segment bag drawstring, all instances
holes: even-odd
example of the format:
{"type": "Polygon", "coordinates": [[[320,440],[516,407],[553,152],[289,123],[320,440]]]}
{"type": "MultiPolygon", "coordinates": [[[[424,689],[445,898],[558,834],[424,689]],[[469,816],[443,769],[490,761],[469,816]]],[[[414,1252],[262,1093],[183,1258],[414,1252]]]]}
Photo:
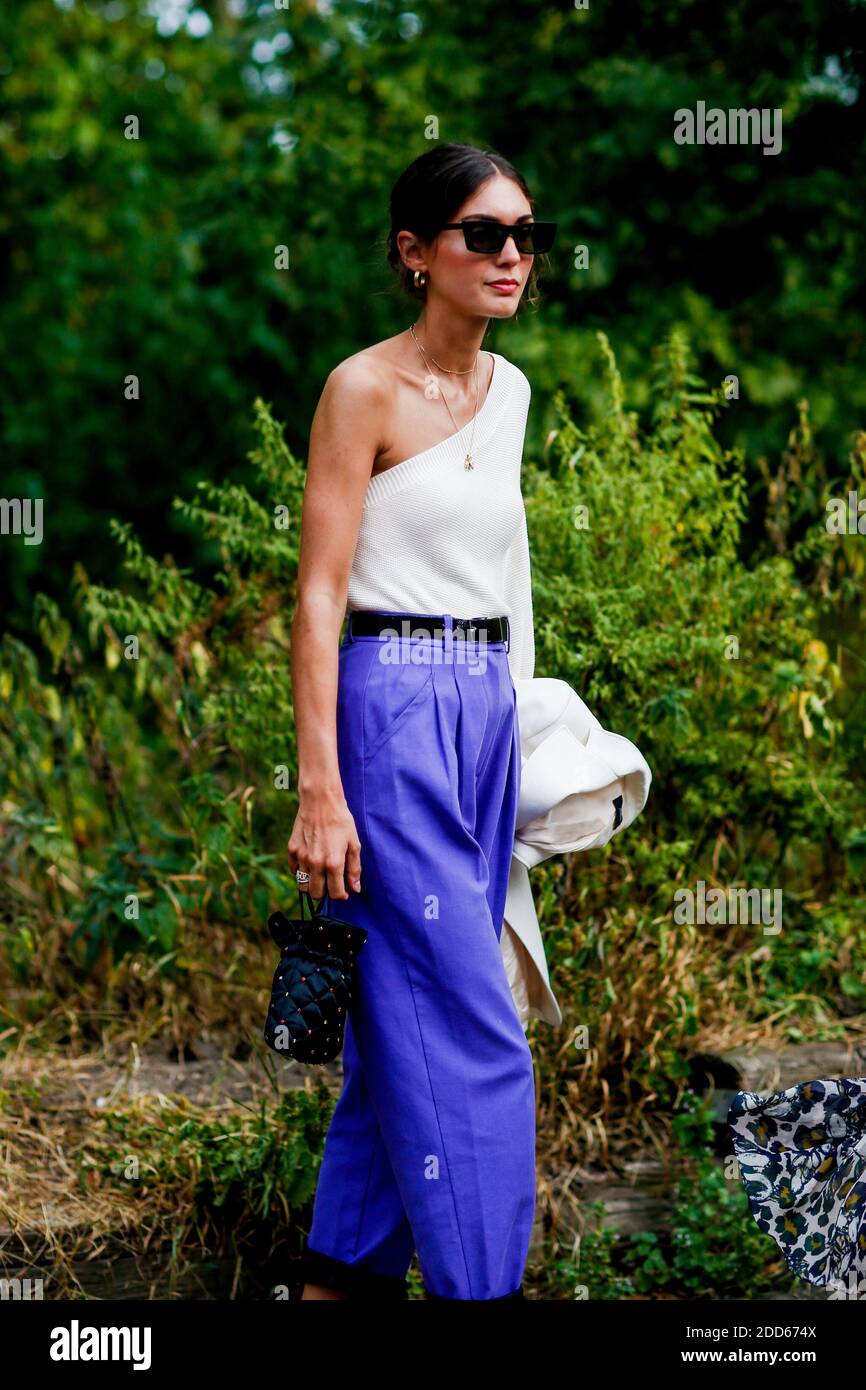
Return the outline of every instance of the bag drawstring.
{"type": "Polygon", "coordinates": [[[323,914],[323,910],[326,903],[328,904],[328,912],[323,915],[330,915],[332,903],[327,889],[319,899],[314,899],[310,893],[298,891],[301,920],[304,919],[304,904],[306,900],[310,915],[310,920],[314,920],[323,914]],[[318,902],[319,906],[315,907],[314,902],[318,902]]]}

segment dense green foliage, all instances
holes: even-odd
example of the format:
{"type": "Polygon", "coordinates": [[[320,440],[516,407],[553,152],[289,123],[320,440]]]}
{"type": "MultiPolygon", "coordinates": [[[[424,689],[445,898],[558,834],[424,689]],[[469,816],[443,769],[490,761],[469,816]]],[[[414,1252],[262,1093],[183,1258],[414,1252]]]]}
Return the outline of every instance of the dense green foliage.
{"type": "Polygon", "coordinates": [[[866,407],[866,335],[861,223],[864,198],[864,6],[857,0],[806,0],[794,6],[652,0],[628,8],[594,3],[585,8],[538,0],[514,7],[427,0],[409,12],[391,0],[293,0],[287,9],[240,0],[145,4],[143,0],[18,0],[0,11],[3,317],[0,326],[0,418],[4,419],[3,495],[45,498],[46,542],[30,548],[4,538],[6,607],[21,630],[28,623],[34,586],[66,605],[69,567],[83,556],[101,578],[116,579],[108,519],[131,517],[149,547],[206,568],[212,555],[180,514],[166,518],[168,500],[200,477],[223,478],[244,452],[246,410],[256,394],[274,402],[295,454],[303,458],[312,410],[328,370],[342,357],[405,326],[414,310],[393,293],[383,253],[388,191],[400,169],[438,137],[493,145],[518,164],[537,195],[539,213],[558,219],[560,233],[540,309],[494,331],[491,344],[526,368],[535,389],[530,442],[541,444],[560,387],[578,404],[577,418],[604,406],[593,333],[606,329],[639,409],[651,405],[648,353],[676,321],[685,326],[706,379],[737,375],[741,397],[722,425],[724,442],[742,444],[751,470],[762,453],[774,461],[803,395],[830,456],[843,458],[866,407]],[[673,112],[701,101],[724,108],[761,106],[783,112],[783,149],[769,156],[753,145],[677,145],[673,112]],[[589,247],[589,268],[574,269],[574,247],[589,247]],[[140,399],[124,396],[128,375],[139,378],[140,399]],[[274,269],[277,246],[288,248],[289,269],[274,269]]]}
{"type": "MultiPolygon", "coordinates": [[[[864,186],[863,15],[859,0],[768,9],[650,0],[624,17],[620,7],[422,5],[410,13],[386,0],[293,0],[289,11],[241,0],[203,4],[177,28],[164,5],[128,0],[21,0],[0,14],[3,316],[0,322],[3,495],[45,499],[44,544],[3,536],[7,631],[0,642],[0,1030],[7,1048],[170,1038],[179,1051],[205,1028],[241,1051],[258,1045],[273,959],[263,926],[270,907],[291,902],[284,850],[298,801],[289,648],[308,424],[325,375],[340,358],[405,326],[415,311],[391,291],[382,245],[389,185],[432,134],[495,146],[518,164],[561,233],[539,306],[492,330],[490,343],[525,368],[534,388],[524,479],[533,562],[537,673],[569,680],[604,724],[636,741],[655,775],[645,814],[601,852],[550,861],[532,874],[563,1029],[530,1028],[539,1081],[539,1159],[545,1171],[654,1144],[690,1158],[670,1237],[618,1244],[605,1232],[553,1253],[551,1281],[613,1297],[660,1288],[696,1296],[766,1283],[767,1241],[754,1239],[741,1192],[685,1130],[692,1057],[748,1035],[778,1040],[836,1036],[866,1011],[863,535],[827,531],[827,500],[866,493],[866,346],[861,224],[864,186]],[[672,112],[698,102],[782,109],[784,149],[676,145],[672,112]],[[675,894],[699,883],[782,891],[784,927],[674,920],[675,894]],[[731,373],[740,384],[733,400],[717,385],[731,373]],[[572,264],[580,243],[590,247],[589,269],[572,264]]],[[[304,1205],[325,1118],[321,1099],[267,1112],[233,1139],[195,1120],[161,1134],[177,1186],[207,1225],[227,1192],[244,1220],[268,1218],[275,1193],[304,1205]],[[281,1122],[296,1127],[285,1155],[276,1140],[281,1122]]]]}
{"type": "MultiPolygon", "coordinates": [[[[862,597],[863,553],[859,535],[830,535],[818,498],[866,486],[866,436],[860,436],[846,476],[828,480],[804,417],[789,441],[786,468],[800,479],[798,508],[771,507],[765,544],[744,543],[744,459],[716,442],[713,418],[729,405],[690,371],[685,341],[674,332],[656,356],[653,424],[644,430],[626,404],[608,341],[599,339],[611,407],[603,425],[580,429],[564,406],[545,461],[527,461],[525,491],[533,553],[538,673],[558,674],[578,688],[606,725],[631,737],[646,755],[656,779],[649,806],[635,826],[600,853],[553,861],[536,874],[555,982],[573,1025],[590,1024],[592,1053],[550,1051],[547,1095],[555,1108],[579,1086],[597,1088],[607,1062],[618,1069],[603,1095],[663,1095],[680,1082],[691,1042],[739,1014],[786,1019],[789,1037],[864,1006],[862,597]],[[701,880],[784,891],[784,928],[764,935],[758,923],[675,923],[674,893],[701,880]]],[[[284,848],[297,803],[288,634],[298,556],[296,526],[304,475],[266,405],[256,403],[252,485],[199,483],[192,500],[176,499],[175,507],[220,553],[207,584],[147,553],[128,521],[114,523],[129,580],[114,590],[74,575],[81,619],[65,621],[50,598],[39,596],[35,620],[52,669],[43,679],[35,652],[8,633],[0,649],[0,771],[6,786],[2,910],[8,929],[5,965],[29,1004],[9,1008],[10,1022],[51,1015],[50,1001],[93,988],[99,998],[140,998],[144,977],[114,973],[141,953],[153,964],[145,977],[186,1037],[214,1018],[243,1024],[256,1019],[266,966],[256,955],[268,906],[286,895],[284,848]],[[223,953],[222,984],[209,978],[223,953]]]]}
{"type": "MultiPolygon", "coordinates": [[[[821,499],[866,487],[866,436],[859,435],[845,476],[829,478],[803,406],[779,472],[769,479],[765,541],[746,542],[744,459],[717,443],[715,418],[730,405],[691,371],[687,343],[675,331],[655,354],[653,421],[645,429],[626,406],[623,383],[605,335],[598,340],[610,406],[603,424],[580,428],[563,400],[545,458],[527,460],[525,490],[533,556],[538,671],[570,680],[605,723],[638,743],[655,774],[650,803],[640,819],[602,851],[549,862],[533,874],[554,982],[566,1018],[560,1031],[531,1025],[540,1078],[540,1159],[555,1169],[599,1148],[623,1154],[642,1144],[649,1115],[656,1140],[685,1151],[676,1133],[693,1057],[756,1027],[777,1038],[830,1035],[866,1002],[866,924],[863,917],[863,553],[859,536],[828,533],[821,499]],[[675,893],[699,881],[782,890],[785,922],[779,934],[764,935],[758,922],[676,922],[675,893]]],[[[271,906],[289,901],[283,850],[297,803],[288,635],[298,560],[296,526],[304,475],[268,405],[256,402],[250,485],[205,483],[174,505],[219,554],[206,583],[148,554],[128,520],[113,523],[128,577],[119,589],[93,584],[79,566],[72,589],[78,612],[66,621],[50,597],[39,595],[34,612],[44,655],[7,633],[0,647],[0,776],[5,787],[0,910],[4,927],[0,1027],[9,1045],[23,1037],[77,1048],[108,1038],[170,1037],[181,1048],[204,1028],[238,1048],[257,1047],[272,961],[262,925],[271,906]]],[[[679,1253],[638,1243],[608,1280],[604,1240],[588,1245],[596,1288],[724,1288],[733,1277],[730,1254],[686,1223],[679,1253]]],[[[721,1178],[705,1164],[696,1178],[703,1212],[721,1178]]],[[[550,1275],[563,1287],[585,1278],[564,1255],[550,1275]]],[[[735,1183],[725,1203],[726,1222],[748,1217],[735,1183]]]]}

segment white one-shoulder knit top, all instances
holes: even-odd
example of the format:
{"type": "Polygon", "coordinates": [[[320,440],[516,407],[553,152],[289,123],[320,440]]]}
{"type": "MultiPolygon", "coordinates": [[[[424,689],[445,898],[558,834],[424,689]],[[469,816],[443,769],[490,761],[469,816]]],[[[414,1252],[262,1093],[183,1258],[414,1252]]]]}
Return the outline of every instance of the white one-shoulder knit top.
{"type": "Polygon", "coordinates": [[[520,481],[525,429],[531,390],[524,372],[495,352],[495,365],[487,396],[476,416],[471,470],[463,464],[472,432],[472,421],[436,445],[379,473],[369,479],[347,593],[347,608],[451,615],[467,618],[508,615],[511,633],[508,661],[513,678],[531,678],[534,673],[534,641],[528,532],[520,481]]]}

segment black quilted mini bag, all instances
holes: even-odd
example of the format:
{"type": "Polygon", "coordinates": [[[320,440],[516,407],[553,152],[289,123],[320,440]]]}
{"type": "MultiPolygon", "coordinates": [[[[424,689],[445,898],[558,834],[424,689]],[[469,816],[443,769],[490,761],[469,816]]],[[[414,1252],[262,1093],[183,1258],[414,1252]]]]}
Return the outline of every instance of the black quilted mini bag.
{"type": "Polygon", "coordinates": [[[278,910],[267,919],[271,935],[282,953],[276,968],[264,1034],[265,1041],[276,1052],[305,1063],[328,1063],[338,1055],[343,1045],[346,1014],[353,996],[356,957],[367,938],[367,930],[322,913],[321,909],[329,895],[325,894],[315,909],[308,893],[300,892],[301,917],[291,920],[278,910]],[[303,911],[305,899],[311,916],[305,919],[303,911]]]}

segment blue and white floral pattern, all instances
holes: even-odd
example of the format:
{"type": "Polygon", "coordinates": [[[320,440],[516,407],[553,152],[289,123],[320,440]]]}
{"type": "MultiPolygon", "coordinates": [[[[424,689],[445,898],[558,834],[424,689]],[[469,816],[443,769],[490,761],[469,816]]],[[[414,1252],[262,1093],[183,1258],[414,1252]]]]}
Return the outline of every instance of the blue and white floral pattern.
{"type": "Polygon", "coordinates": [[[807,1081],[765,1097],[753,1092],[738,1092],[728,1112],[728,1123],[750,1208],[759,1228],[775,1239],[793,1272],[811,1284],[824,1285],[866,1276],[866,1078],[807,1081]]]}

